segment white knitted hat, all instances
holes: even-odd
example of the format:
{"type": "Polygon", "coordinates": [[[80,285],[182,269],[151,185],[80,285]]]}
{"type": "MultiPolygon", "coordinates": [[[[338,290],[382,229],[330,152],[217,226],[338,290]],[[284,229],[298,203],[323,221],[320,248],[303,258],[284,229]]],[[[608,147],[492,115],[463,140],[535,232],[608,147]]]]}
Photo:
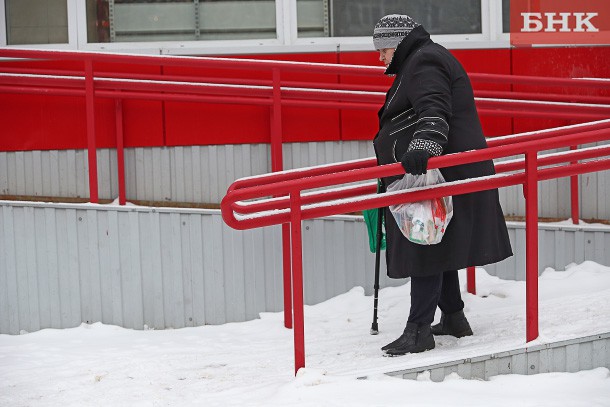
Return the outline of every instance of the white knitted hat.
{"type": "Polygon", "coordinates": [[[410,17],[406,15],[393,14],[382,17],[374,27],[373,42],[376,49],[396,48],[401,41],[416,27],[421,25],[417,23],[410,17]]]}

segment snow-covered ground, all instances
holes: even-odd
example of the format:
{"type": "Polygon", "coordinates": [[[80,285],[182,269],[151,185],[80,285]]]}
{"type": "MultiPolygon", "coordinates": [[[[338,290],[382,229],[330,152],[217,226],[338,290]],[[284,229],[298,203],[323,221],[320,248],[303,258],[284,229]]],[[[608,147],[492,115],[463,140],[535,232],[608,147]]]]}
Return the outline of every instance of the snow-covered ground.
{"type": "MultiPolygon", "coordinates": [[[[99,323],[61,330],[50,329],[16,336],[0,335],[0,406],[377,406],[610,406],[610,371],[604,367],[576,373],[555,373],[530,376],[496,376],[489,381],[465,380],[453,375],[441,383],[433,383],[424,375],[417,381],[392,378],[381,373],[523,347],[525,339],[525,282],[502,281],[477,269],[477,295],[464,294],[467,314],[476,335],[466,338],[439,337],[434,351],[394,358],[383,357],[379,348],[399,335],[405,324],[408,311],[410,285],[382,289],[380,294],[379,335],[371,337],[372,298],[358,288],[320,304],[305,308],[306,368],[293,376],[292,331],[282,327],[282,313],[265,313],[257,320],[241,323],[157,331],[153,330],[135,331],[99,323]],[[356,379],[366,374],[367,380],[356,379]]],[[[562,271],[546,270],[540,278],[540,337],[533,344],[562,340],[610,331],[610,268],[586,261],[562,271]]]]}

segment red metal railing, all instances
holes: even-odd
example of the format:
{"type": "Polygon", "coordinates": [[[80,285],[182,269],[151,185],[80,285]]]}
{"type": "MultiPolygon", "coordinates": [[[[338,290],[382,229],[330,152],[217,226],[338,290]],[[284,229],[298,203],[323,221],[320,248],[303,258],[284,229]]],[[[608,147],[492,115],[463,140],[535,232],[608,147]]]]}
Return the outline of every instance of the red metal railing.
{"type": "MultiPolygon", "coordinates": [[[[310,74],[381,76],[384,68],[378,67],[222,58],[205,58],[129,55],[85,52],[0,49],[0,58],[24,58],[38,60],[80,61],[84,67],[80,70],[1,67],[0,72],[0,92],[72,96],[83,96],[86,107],[90,201],[98,202],[97,160],[94,104],[96,99],[109,98],[115,100],[119,204],[126,204],[124,167],[123,124],[122,100],[130,99],[260,105],[269,106],[270,116],[271,151],[272,171],[279,171],[283,169],[282,146],[282,106],[376,110],[383,103],[386,87],[374,85],[288,81],[282,79],[282,75],[289,72],[306,72],[310,74]],[[196,77],[184,75],[168,75],[133,73],[112,73],[96,71],[96,65],[109,63],[224,69],[228,72],[248,72],[253,70],[268,73],[269,79],[196,77]]],[[[475,92],[479,114],[519,117],[538,117],[583,120],[605,119],[610,116],[610,97],[583,95],[576,92],[566,93],[566,89],[610,89],[610,81],[598,80],[515,76],[470,73],[472,82],[561,87],[560,94],[480,90],[475,92]]],[[[291,328],[290,267],[290,225],[286,222],[282,226],[283,245],[285,326],[291,328]]],[[[577,224],[579,215],[577,175],[571,177],[572,220],[577,224]]],[[[468,291],[475,293],[474,268],[468,271],[468,291]]],[[[374,161],[363,160],[374,166],[374,161]]],[[[303,195],[304,202],[311,198],[303,195]]],[[[489,145],[495,145],[491,139],[489,145]]]]}
{"type": "MultiPolygon", "coordinates": [[[[328,64],[320,64],[233,59],[122,55],[60,51],[43,51],[4,49],[0,52],[0,57],[23,58],[43,60],[74,60],[83,62],[83,71],[3,67],[0,77],[0,92],[84,96],[86,105],[90,198],[92,202],[98,202],[98,191],[94,102],[96,98],[113,98],[116,102],[117,155],[123,157],[122,99],[146,99],[150,100],[258,104],[270,106],[272,171],[283,169],[282,159],[281,106],[324,107],[350,109],[377,109],[383,101],[385,88],[379,86],[285,81],[281,81],[281,72],[304,71],[311,73],[323,73],[380,76],[384,68],[328,64]],[[95,74],[94,63],[129,63],[133,64],[213,68],[231,70],[261,70],[270,72],[271,80],[200,78],[189,76],[130,73],[105,73],[95,74]]],[[[551,94],[545,99],[537,94],[500,91],[477,91],[485,98],[477,98],[480,114],[526,117],[567,118],[586,120],[605,118],[610,115],[610,98],[599,96],[551,94]]],[[[610,89],[610,83],[606,81],[578,79],[528,77],[487,74],[470,74],[474,82],[486,82],[605,89],[610,89]]],[[[122,169],[123,161],[119,158],[119,203],[125,204],[125,183],[122,169]]],[[[574,192],[571,200],[577,204],[574,192]]]]}
{"type": "Polygon", "coordinates": [[[292,231],[291,237],[292,293],[294,301],[294,331],[295,373],[301,367],[305,366],[301,220],[321,217],[379,207],[405,202],[412,202],[440,196],[455,195],[514,185],[523,185],[526,199],[526,340],[530,341],[538,337],[538,246],[537,185],[538,181],[610,169],[610,158],[602,158],[610,155],[610,146],[604,146],[538,156],[539,151],[564,147],[580,143],[590,143],[610,140],[610,119],[591,125],[585,125],[567,134],[565,128],[540,134],[520,136],[518,141],[485,149],[431,158],[428,168],[439,168],[460,164],[525,154],[524,160],[515,160],[497,165],[498,173],[492,176],[460,181],[394,193],[376,194],[375,184],[351,186],[335,188],[340,185],[405,173],[400,164],[377,166],[371,159],[348,162],[249,178],[236,181],[230,188],[221,205],[223,218],[228,225],[239,230],[289,223],[292,231]],[[315,191],[304,195],[303,191],[325,187],[336,187],[329,191],[315,191]],[[585,158],[595,160],[578,163],[574,162],[585,158]]]}
{"type": "MultiPolygon", "coordinates": [[[[84,96],[86,105],[90,200],[97,203],[98,194],[94,103],[97,98],[110,98],[116,101],[117,154],[123,156],[122,103],[117,102],[127,99],[265,105],[270,106],[271,126],[271,154],[273,171],[281,170],[283,166],[282,154],[281,113],[282,106],[318,107],[349,109],[378,109],[383,102],[386,88],[382,86],[353,84],[286,81],[281,78],[284,72],[306,72],[310,74],[381,76],[384,68],[333,64],[322,64],[223,58],[201,58],[113,54],[85,52],[0,49],[0,58],[24,58],[38,60],[82,61],[83,70],[2,67],[0,74],[0,93],[28,93],[61,96],[84,96]],[[95,64],[121,63],[145,65],[209,68],[248,72],[254,70],[269,73],[269,79],[225,78],[199,78],[191,76],[132,73],[95,72],[95,64]]],[[[520,117],[537,117],[584,120],[604,119],[610,116],[610,97],[569,94],[539,94],[521,92],[477,90],[477,104],[480,114],[520,117]]],[[[473,82],[555,86],[579,89],[610,89],[610,82],[600,80],[534,77],[474,73],[470,75],[473,82]]],[[[126,201],[124,180],[119,167],[119,201],[122,205],[126,201]]]]}

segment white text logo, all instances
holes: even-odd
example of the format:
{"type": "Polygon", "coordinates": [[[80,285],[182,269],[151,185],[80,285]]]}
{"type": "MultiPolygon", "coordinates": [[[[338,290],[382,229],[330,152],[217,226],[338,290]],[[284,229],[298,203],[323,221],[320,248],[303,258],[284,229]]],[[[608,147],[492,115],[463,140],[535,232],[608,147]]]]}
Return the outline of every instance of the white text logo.
{"type": "Polygon", "coordinates": [[[592,17],[597,17],[598,13],[592,12],[579,12],[571,13],[567,12],[557,13],[552,12],[546,13],[531,13],[525,12],[520,14],[523,18],[523,25],[520,32],[598,32],[599,30],[591,21],[592,17]]]}

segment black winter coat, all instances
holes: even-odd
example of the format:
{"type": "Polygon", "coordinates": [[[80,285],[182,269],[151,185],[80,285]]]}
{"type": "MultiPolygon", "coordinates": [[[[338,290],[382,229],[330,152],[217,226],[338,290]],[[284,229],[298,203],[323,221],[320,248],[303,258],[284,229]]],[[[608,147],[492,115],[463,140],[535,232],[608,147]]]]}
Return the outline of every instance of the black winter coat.
{"type": "MultiPolygon", "coordinates": [[[[432,41],[428,33],[420,26],[414,29],[398,46],[385,73],[396,77],[386,96],[385,104],[379,111],[379,130],[373,142],[379,165],[398,162],[405,152],[411,149],[424,149],[434,156],[483,148],[487,147],[476,109],[471,84],[464,69],[448,50],[432,41]]],[[[389,278],[402,278],[416,276],[429,276],[446,271],[495,263],[512,255],[506,224],[499,201],[498,191],[496,189],[453,196],[454,214],[441,242],[435,245],[421,245],[410,242],[402,234],[388,208],[385,208],[385,226],[387,237],[386,261],[389,278]]],[[[447,182],[457,180],[495,174],[493,162],[488,161],[443,168],[441,172],[447,182]]],[[[381,179],[385,187],[399,176],[381,179]]]]}

